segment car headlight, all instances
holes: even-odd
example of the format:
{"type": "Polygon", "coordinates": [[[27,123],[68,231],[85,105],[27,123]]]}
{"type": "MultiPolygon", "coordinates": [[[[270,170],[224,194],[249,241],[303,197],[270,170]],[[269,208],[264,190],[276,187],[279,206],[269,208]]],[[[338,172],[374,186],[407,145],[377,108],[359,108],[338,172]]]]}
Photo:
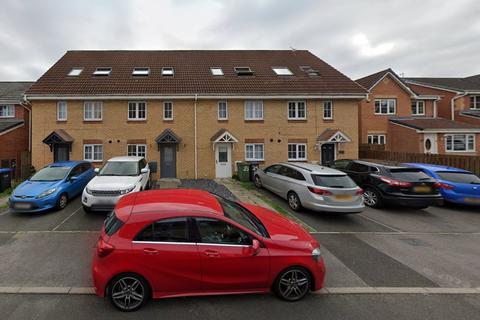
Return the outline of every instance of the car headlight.
{"type": "Polygon", "coordinates": [[[86,193],[92,195],[92,190],[87,187],[86,186],[85,191],[86,193]]]}
{"type": "Polygon", "coordinates": [[[36,196],[36,198],[43,198],[52,194],[58,189],[56,188],[53,188],[49,189],[41,193],[40,195],[36,196]]]}
{"type": "Polygon", "coordinates": [[[317,262],[319,261],[321,256],[321,252],[320,248],[315,248],[312,252],[312,258],[317,262]]]}
{"type": "Polygon", "coordinates": [[[135,186],[129,188],[127,189],[121,190],[120,193],[122,195],[132,192],[135,188],[135,186]]]}

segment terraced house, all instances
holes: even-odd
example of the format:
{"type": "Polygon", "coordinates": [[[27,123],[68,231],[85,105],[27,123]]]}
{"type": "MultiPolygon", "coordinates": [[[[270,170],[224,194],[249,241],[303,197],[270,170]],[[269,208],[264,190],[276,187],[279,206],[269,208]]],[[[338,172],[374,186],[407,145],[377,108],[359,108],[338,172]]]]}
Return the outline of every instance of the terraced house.
{"type": "Polygon", "coordinates": [[[265,164],[281,161],[312,161],[325,163],[337,158],[356,158],[358,154],[358,104],[367,94],[363,88],[308,51],[69,51],[42,76],[27,92],[27,99],[32,109],[32,165],[39,168],[53,161],[72,159],[85,159],[100,165],[111,157],[121,155],[138,155],[157,165],[157,177],[200,178],[228,177],[235,173],[236,162],[243,161],[265,164]]]}

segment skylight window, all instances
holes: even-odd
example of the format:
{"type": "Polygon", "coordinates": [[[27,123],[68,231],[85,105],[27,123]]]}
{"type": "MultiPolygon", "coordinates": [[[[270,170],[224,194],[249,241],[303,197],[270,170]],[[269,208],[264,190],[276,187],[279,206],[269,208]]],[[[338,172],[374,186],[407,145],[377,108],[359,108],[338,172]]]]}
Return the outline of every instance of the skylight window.
{"type": "Polygon", "coordinates": [[[174,68],[172,67],[166,67],[162,68],[162,76],[174,76],[174,68]]]}
{"type": "Polygon", "coordinates": [[[70,72],[69,71],[68,76],[72,76],[74,77],[78,76],[82,73],[83,69],[84,68],[80,68],[74,67],[76,68],[72,68],[70,72]]]}
{"type": "Polygon", "coordinates": [[[100,67],[95,70],[93,74],[95,76],[106,76],[110,75],[112,69],[108,67],[100,67]]]}
{"type": "Polygon", "coordinates": [[[223,68],[217,67],[213,67],[209,69],[211,69],[211,74],[215,76],[223,76],[224,74],[223,70],[221,69],[223,68]]]}
{"type": "Polygon", "coordinates": [[[310,77],[320,76],[320,74],[318,70],[314,69],[310,66],[300,66],[300,69],[306,73],[308,74],[306,75],[312,76],[310,77]]]}
{"type": "Polygon", "coordinates": [[[143,67],[139,68],[134,68],[132,74],[134,76],[148,76],[150,71],[150,69],[148,68],[143,67]]]}
{"type": "Polygon", "coordinates": [[[272,69],[275,73],[276,75],[283,76],[289,76],[294,74],[292,72],[289,68],[285,67],[272,67],[272,69]]]}
{"type": "Polygon", "coordinates": [[[243,76],[252,75],[254,74],[253,69],[252,71],[250,67],[235,67],[234,69],[236,74],[239,76],[243,76]]]}

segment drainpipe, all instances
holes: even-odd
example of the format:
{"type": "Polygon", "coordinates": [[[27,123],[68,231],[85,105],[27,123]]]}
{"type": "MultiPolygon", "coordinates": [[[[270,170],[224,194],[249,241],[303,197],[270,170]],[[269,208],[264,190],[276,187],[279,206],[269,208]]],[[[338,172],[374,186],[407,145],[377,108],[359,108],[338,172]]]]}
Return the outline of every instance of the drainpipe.
{"type": "Polygon", "coordinates": [[[28,117],[29,121],[29,126],[28,124],[29,130],[29,135],[28,146],[28,150],[31,154],[32,140],[32,109],[30,109],[27,105],[31,106],[31,105],[26,96],[25,94],[23,97],[23,101],[21,104],[23,108],[27,110],[29,115],[28,117]]]}
{"type": "Polygon", "coordinates": [[[198,94],[195,94],[194,103],[194,173],[195,179],[198,179],[198,162],[197,143],[197,106],[198,94]]]}
{"type": "Polygon", "coordinates": [[[441,100],[442,99],[438,98],[434,100],[433,103],[433,117],[436,118],[437,118],[438,114],[437,102],[441,100]]]}
{"type": "Polygon", "coordinates": [[[459,99],[460,98],[464,97],[468,94],[466,92],[464,93],[456,96],[451,99],[451,120],[455,120],[455,100],[459,99]]]}

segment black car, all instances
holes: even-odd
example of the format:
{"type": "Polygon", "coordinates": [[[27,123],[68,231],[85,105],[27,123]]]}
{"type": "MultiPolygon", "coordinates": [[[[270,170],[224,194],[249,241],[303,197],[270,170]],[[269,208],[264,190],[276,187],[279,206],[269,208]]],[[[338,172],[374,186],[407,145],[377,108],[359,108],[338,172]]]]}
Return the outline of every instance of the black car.
{"type": "Polygon", "coordinates": [[[425,208],[432,205],[440,205],[444,202],[439,190],[439,185],[436,180],[427,175],[420,169],[399,164],[384,162],[371,162],[356,160],[337,160],[330,166],[348,174],[360,187],[364,189],[364,200],[366,205],[377,208],[387,204],[407,206],[419,208],[425,208]]]}

